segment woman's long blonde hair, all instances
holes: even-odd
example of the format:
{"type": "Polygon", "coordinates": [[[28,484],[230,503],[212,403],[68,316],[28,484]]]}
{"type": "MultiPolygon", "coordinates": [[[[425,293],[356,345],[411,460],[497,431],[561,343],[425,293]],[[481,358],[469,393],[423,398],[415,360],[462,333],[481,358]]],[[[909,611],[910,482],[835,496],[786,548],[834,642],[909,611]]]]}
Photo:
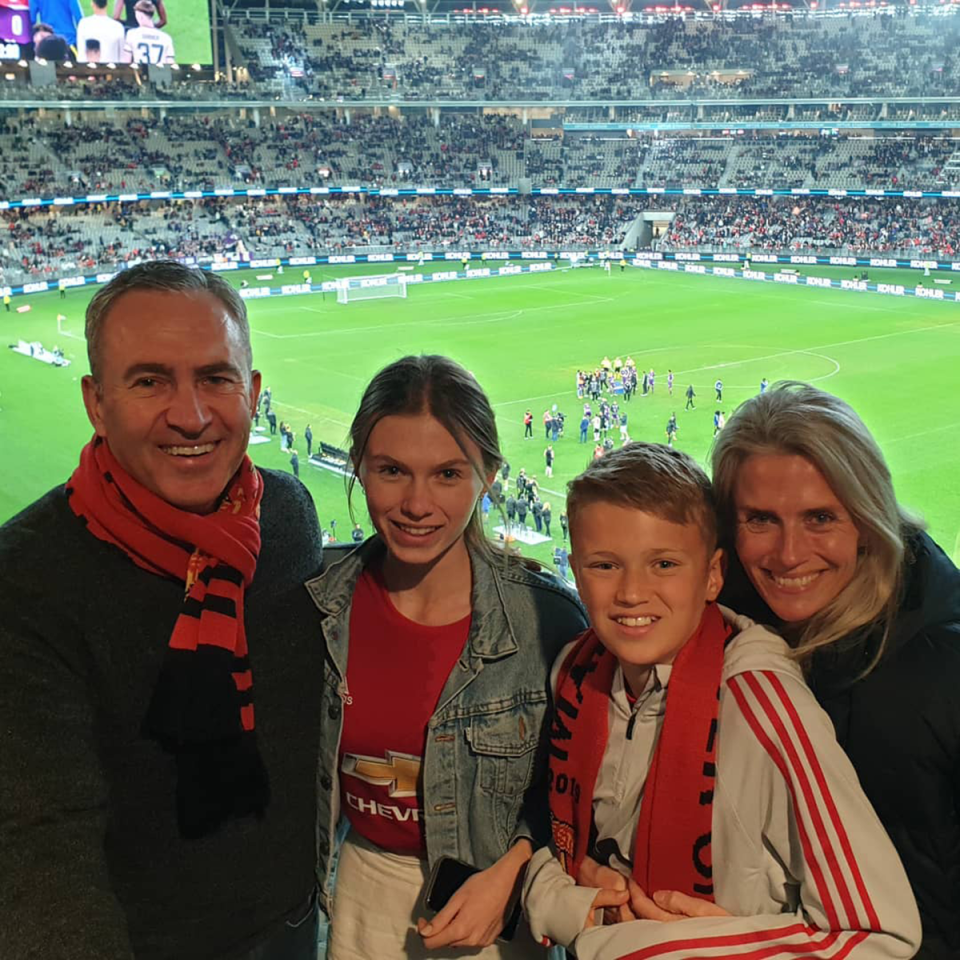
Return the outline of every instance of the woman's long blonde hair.
{"type": "Polygon", "coordinates": [[[797,658],[807,661],[814,651],[850,637],[863,637],[877,625],[883,625],[881,641],[863,675],[870,672],[882,658],[901,596],[908,538],[922,528],[922,523],[897,503],[888,466],[878,445],[857,413],[844,400],[806,384],[794,381],[781,381],[739,406],[715,440],[712,453],[713,482],[718,505],[722,543],[733,551],[737,541],[736,480],[740,467],[748,457],[759,454],[787,454],[803,456],[816,467],[850,515],[860,536],[859,554],[853,579],[831,602],[799,626],[793,639],[797,658]]]}

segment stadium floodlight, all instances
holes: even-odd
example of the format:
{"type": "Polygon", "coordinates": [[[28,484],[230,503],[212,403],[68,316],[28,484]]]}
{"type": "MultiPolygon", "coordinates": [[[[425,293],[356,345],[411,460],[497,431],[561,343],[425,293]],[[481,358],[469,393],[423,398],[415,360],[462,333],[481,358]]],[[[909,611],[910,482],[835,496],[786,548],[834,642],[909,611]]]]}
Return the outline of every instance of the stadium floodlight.
{"type": "Polygon", "coordinates": [[[403,274],[392,275],[357,276],[340,279],[337,284],[337,302],[345,304],[362,299],[372,299],[390,297],[407,298],[407,277],[403,274]]]}
{"type": "Polygon", "coordinates": [[[105,66],[109,69],[116,69],[117,65],[115,62],[108,62],[105,66]]]}
{"type": "Polygon", "coordinates": [[[202,69],[200,64],[198,63],[194,63],[191,65],[191,69],[196,72],[198,72],[202,69]]]}

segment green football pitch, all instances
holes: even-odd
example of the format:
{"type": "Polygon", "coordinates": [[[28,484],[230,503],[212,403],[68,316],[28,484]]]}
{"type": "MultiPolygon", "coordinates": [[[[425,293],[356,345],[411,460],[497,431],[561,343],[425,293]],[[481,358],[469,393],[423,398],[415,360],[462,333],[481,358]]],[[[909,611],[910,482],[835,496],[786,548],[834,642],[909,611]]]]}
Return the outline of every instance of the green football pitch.
{"type": "MultiPolygon", "coordinates": [[[[709,454],[715,408],[729,412],[757,390],[761,378],[807,380],[852,402],[877,437],[891,465],[900,501],[925,516],[934,537],[956,558],[960,540],[960,305],[848,292],[617,268],[607,277],[598,268],[410,287],[408,298],[338,304],[330,293],[249,302],[255,362],[272,391],[279,418],[290,421],[301,455],[301,477],[314,495],[322,525],[346,538],[350,523],[343,478],[306,463],[303,430],[311,422],[315,438],[341,447],[364,386],[377,369],[403,354],[425,352],[447,353],[472,371],[487,391],[497,413],[502,447],[515,475],[521,466],[539,479],[543,497],[553,503],[555,544],[565,483],[587,464],[594,445],[577,443],[581,405],[575,394],[575,370],[596,367],[603,356],[633,356],[639,368],[656,368],[656,393],[625,404],[631,438],[663,441],[667,416],[677,411],[680,447],[705,462],[709,454]],[[542,414],[555,403],[567,416],[567,435],[559,441],[553,479],[544,477],[542,414]],[[534,412],[534,439],[523,440],[522,416],[528,407],[534,412]],[[684,390],[691,383],[697,392],[696,410],[684,411],[684,390]],[[724,380],[723,404],[714,403],[713,383],[719,375],[724,380]],[[667,395],[667,368],[675,372],[674,396],[667,395]]],[[[72,472],[80,447],[92,433],[81,406],[79,378],[87,371],[81,319],[91,291],[76,290],[61,301],[55,292],[32,297],[30,313],[0,313],[6,343],[37,340],[63,348],[72,365],[59,370],[8,350],[0,353],[0,518],[5,520],[72,472]],[[57,312],[68,317],[57,333],[57,312]]],[[[258,465],[289,470],[289,462],[276,437],[249,448],[258,465]]],[[[552,556],[551,543],[524,550],[542,561],[552,556]]],[[[298,281],[300,271],[290,270],[272,284],[298,281]]],[[[313,282],[333,275],[314,267],[313,282]]],[[[371,532],[360,502],[357,519],[371,532]]]]}

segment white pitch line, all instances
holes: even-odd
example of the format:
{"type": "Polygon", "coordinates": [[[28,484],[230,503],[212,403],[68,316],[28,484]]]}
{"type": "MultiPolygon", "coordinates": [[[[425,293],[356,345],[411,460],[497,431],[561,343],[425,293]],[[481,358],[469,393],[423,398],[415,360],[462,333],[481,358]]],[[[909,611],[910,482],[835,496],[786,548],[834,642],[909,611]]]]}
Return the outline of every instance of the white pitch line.
{"type": "Polygon", "coordinates": [[[895,438],[881,441],[878,437],[878,442],[883,450],[890,445],[907,441],[913,441],[926,436],[955,429],[960,428],[960,421],[952,423],[895,438]]]}

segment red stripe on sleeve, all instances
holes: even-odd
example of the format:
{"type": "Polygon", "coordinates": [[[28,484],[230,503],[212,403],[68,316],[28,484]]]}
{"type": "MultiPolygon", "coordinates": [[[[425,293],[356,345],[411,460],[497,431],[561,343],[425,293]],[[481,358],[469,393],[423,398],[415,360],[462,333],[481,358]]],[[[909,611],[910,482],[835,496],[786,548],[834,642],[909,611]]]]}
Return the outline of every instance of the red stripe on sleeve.
{"type": "MultiPolygon", "coordinates": [[[[761,745],[776,765],[791,794],[795,808],[798,806],[795,786],[780,752],[763,728],[746,698],[746,694],[740,687],[740,677],[733,677],[728,683],[742,713],[761,745]]],[[[841,925],[818,859],[815,854],[802,819],[797,817],[796,822],[806,863],[810,869],[814,883],[819,893],[830,929],[840,929],[841,925]]]]}
{"type": "Polygon", "coordinates": [[[806,807],[812,819],[815,833],[820,841],[824,856],[846,912],[847,924],[840,929],[864,929],[848,885],[845,879],[837,853],[830,841],[821,810],[824,798],[815,791],[803,766],[793,738],[798,735],[796,729],[789,731],[761,684],[757,674],[745,673],[744,677],[778,735],[789,760],[806,802],[806,807]]]}
{"type": "MultiPolygon", "coordinates": [[[[820,932],[802,923],[798,923],[790,926],[771,930],[698,938],[691,938],[653,945],[620,957],[619,960],[645,960],[678,951],[701,950],[728,947],[745,946],[801,934],[809,935],[820,932]]],[[[726,954],[718,956],[717,960],[721,957],[740,956],[740,954],[726,954]]],[[[796,945],[809,950],[810,943],[796,945]]],[[[687,957],[699,955],[687,953],[687,957]]]]}
{"type": "Polygon", "coordinates": [[[787,694],[779,678],[772,674],[764,672],[794,724],[809,765],[815,776],[835,830],[867,915],[870,929],[878,932],[881,928],[878,915],[873,905],[846,831],[813,746],[806,731],[801,722],[795,705],[787,694]]]}

